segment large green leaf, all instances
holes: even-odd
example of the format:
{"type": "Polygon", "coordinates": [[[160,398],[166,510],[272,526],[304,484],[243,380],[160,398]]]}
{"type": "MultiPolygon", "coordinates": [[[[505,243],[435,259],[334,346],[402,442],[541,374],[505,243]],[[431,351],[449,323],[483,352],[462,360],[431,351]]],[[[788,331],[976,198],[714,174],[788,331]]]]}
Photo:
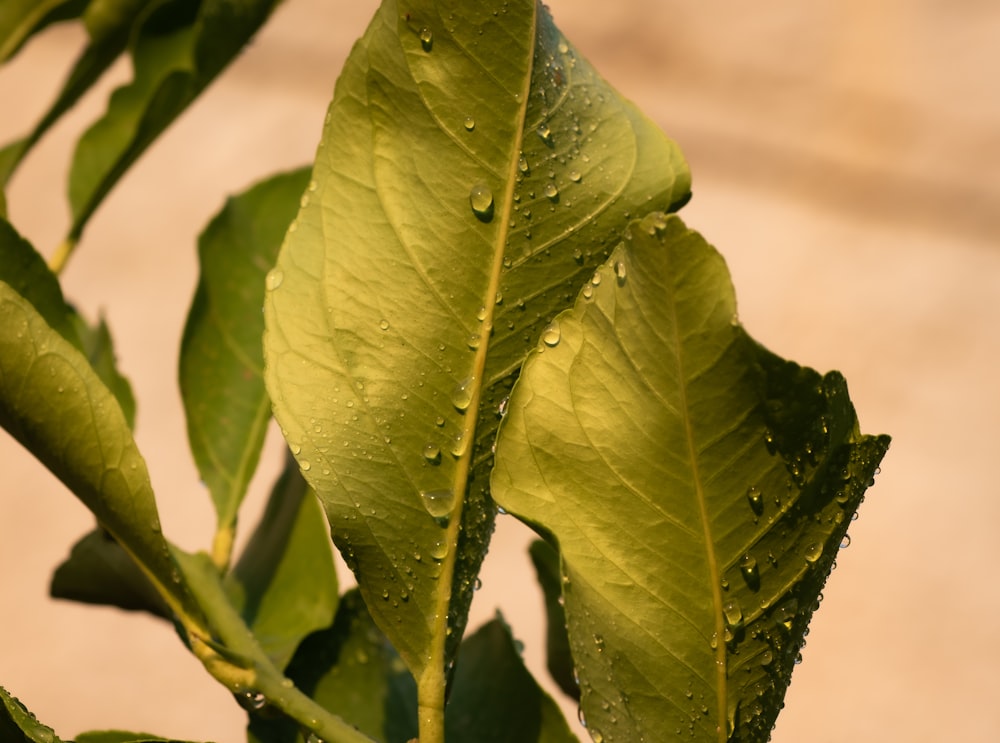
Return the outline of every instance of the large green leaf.
{"type": "Polygon", "coordinates": [[[221,533],[231,532],[240,505],[258,462],[270,414],[270,402],[264,387],[261,336],[263,329],[264,276],[274,263],[286,228],[294,217],[309,178],[308,169],[272,177],[230,200],[199,237],[201,276],[185,329],[180,356],[180,385],[186,413],[189,440],[201,477],[208,487],[216,509],[221,533]]]}
{"type": "Polygon", "coordinates": [[[78,238],[90,216],[121,176],[155,139],[205,88],[244,47],[268,17],[278,0],[167,0],[159,3],[147,14],[132,41],[131,50],[135,72],[133,80],[113,93],[106,114],[79,139],[69,178],[69,194],[72,213],[71,240],[78,238]]]}
{"type": "Polygon", "coordinates": [[[444,703],[439,676],[458,648],[477,572],[493,526],[494,508],[488,494],[491,447],[503,401],[527,352],[546,323],[569,303],[637,209],[667,209],[687,197],[689,181],[686,165],[674,144],[604,82],[558,32],[541,5],[531,0],[504,3],[426,2],[385,2],[351,54],[335,91],[306,198],[268,281],[265,317],[266,380],[279,422],[301,467],[326,507],[335,540],[355,574],[371,613],[430,695],[421,704],[439,711],[444,703]]]}
{"type": "MultiPolygon", "coordinates": [[[[50,107],[27,136],[10,143],[0,150],[0,189],[5,185],[16,168],[34,145],[63,114],[68,111],[111,65],[126,48],[133,25],[152,0],[90,0],[83,11],[82,19],[89,36],[89,43],[77,59],[70,74],[50,107]]],[[[31,5],[40,8],[49,3],[39,3],[35,0],[30,0],[31,5]]]]}
{"type": "Polygon", "coordinates": [[[225,579],[227,591],[262,648],[277,668],[284,669],[302,639],[312,632],[328,626],[333,621],[338,601],[338,586],[331,545],[321,507],[299,473],[296,465],[291,461],[276,483],[261,520],[235,568],[225,579]]]}
{"type": "Polygon", "coordinates": [[[492,491],[500,505],[557,539],[562,558],[563,588],[571,645],[582,689],[582,708],[595,740],[654,740],[679,729],[687,739],[703,741],[765,741],[769,736],[808,623],[840,543],[889,440],[860,435],[842,376],[834,372],[824,377],[773,356],[752,341],[738,324],[732,287],[722,257],[677,218],[655,213],[636,226],[571,309],[559,317],[550,338],[526,362],[499,436],[492,491]]]}
{"type": "Polygon", "coordinates": [[[146,733],[115,730],[104,730],[82,733],[76,737],[74,743],[186,743],[176,739],[162,737],[146,733]]]}
{"type": "Polygon", "coordinates": [[[451,743],[578,743],[577,737],[571,733],[560,708],[540,687],[524,665],[517,644],[502,617],[498,616],[465,640],[460,649],[453,693],[448,702],[446,722],[447,740],[451,743]]]}
{"type": "Polygon", "coordinates": [[[27,710],[21,702],[10,694],[4,688],[0,686],[0,739],[5,743],[62,743],[61,739],[55,735],[51,728],[40,723],[31,712],[27,710]]]}
{"type": "Polygon", "coordinates": [[[0,281],[0,423],[75,493],[156,584],[172,608],[197,622],[199,614],[180,578],[163,537],[147,469],[120,406],[81,352],[55,331],[31,305],[7,283],[0,281]]]}

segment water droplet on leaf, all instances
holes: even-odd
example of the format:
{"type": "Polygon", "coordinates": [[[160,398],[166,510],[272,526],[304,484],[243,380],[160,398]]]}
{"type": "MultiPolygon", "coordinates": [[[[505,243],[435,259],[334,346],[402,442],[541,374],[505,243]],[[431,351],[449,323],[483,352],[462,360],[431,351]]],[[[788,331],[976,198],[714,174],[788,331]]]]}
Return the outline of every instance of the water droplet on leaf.
{"type": "Polygon", "coordinates": [[[283,270],[279,268],[274,268],[267,274],[266,281],[266,289],[273,291],[280,287],[283,282],[284,276],[283,270]]]}
{"type": "Polygon", "coordinates": [[[469,198],[471,207],[473,212],[478,219],[483,222],[488,222],[492,220],[494,212],[494,199],[493,194],[489,187],[482,183],[477,183],[471,188],[469,198]]]}
{"type": "Polygon", "coordinates": [[[543,331],[541,337],[546,346],[554,347],[558,345],[561,337],[561,332],[557,321],[553,320],[543,331]]]}
{"type": "Polygon", "coordinates": [[[473,117],[467,116],[464,120],[464,128],[468,131],[473,131],[475,127],[475,121],[473,117]]]}
{"type": "Polygon", "coordinates": [[[450,489],[439,489],[428,491],[422,491],[421,496],[425,509],[430,515],[436,519],[447,518],[451,513],[455,504],[455,498],[454,491],[450,489]]]}
{"type": "Polygon", "coordinates": [[[433,33],[430,29],[425,27],[421,31],[419,36],[422,48],[427,52],[431,51],[433,44],[433,33]]]}
{"type": "Polygon", "coordinates": [[[469,377],[458,383],[454,389],[451,396],[451,402],[456,409],[462,412],[467,410],[472,400],[473,393],[475,386],[475,377],[469,377]]]}

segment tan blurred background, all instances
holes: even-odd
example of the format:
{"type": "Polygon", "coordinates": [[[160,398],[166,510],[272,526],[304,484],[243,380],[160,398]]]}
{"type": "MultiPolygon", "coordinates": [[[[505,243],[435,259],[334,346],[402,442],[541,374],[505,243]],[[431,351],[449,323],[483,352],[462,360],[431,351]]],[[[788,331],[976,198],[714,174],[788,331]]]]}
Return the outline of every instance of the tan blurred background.
{"type": "MultiPolygon", "coordinates": [[[[1000,411],[1000,5],[989,0],[841,0],[729,2],[550,0],[557,24],[602,73],[680,142],[692,165],[695,197],[683,216],[719,247],[731,265],[745,326],[770,348],[803,364],[845,372],[866,433],[891,433],[895,440],[828,586],[773,738],[776,743],[995,741],[1000,733],[1000,596],[993,571],[1000,563],[1000,486],[995,471],[1000,411]]],[[[226,196],[266,174],[310,161],[334,79],[376,3],[288,0],[252,47],[136,166],[99,212],[65,275],[66,292],[90,318],[105,312],[140,403],[138,441],[147,458],[168,536],[191,550],[209,545],[212,512],[188,455],[175,378],[180,332],[196,279],[195,237],[226,196]]],[[[91,522],[88,512],[5,435],[0,438],[0,681],[65,738],[99,726],[138,729],[181,738],[232,743],[242,740],[243,713],[183,650],[169,628],[143,617],[48,600],[48,576],[91,522]]],[[[108,86],[129,76],[123,65],[45,141],[20,172],[8,196],[12,220],[48,256],[68,224],[63,200],[65,169],[75,136],[101,111],[108,86]]],[[[523,552],[527,531],[503,520],[473,610],[475,627],[502,605],[536,670],[541,666],[540,599],[523,552]]],[[[30,44],[11,68],[0,70],[0,142],[25,131],[48,101],[82,38],[71,30],[55,29],[30,44]]],[[[270,441],[271,463],[281,443],[270,441]]],[[[260,483],[250,507],[260,507],[260,483]]]]}

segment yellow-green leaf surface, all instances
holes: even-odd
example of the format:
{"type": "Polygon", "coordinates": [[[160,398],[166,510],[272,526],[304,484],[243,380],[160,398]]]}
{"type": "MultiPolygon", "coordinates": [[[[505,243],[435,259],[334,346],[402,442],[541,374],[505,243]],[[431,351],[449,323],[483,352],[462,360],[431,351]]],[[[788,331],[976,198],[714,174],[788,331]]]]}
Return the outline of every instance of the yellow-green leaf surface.
{"type": "Polygon", "coordinates": [[[528,359],[512,396],[498,441],[492,493],[500,505],[554,537],[561,552],[565,606],[572,652],[581,684],[582,708],[593,738],[605,741],[663,740],[675,734],[694,741],[766,741],[778,711],[811,615],[847,527],[887,447],[889,438],[861,436],[843,378],[834,371],[824,376],[777,358],[753,342],[735,319],[735,299],[723,258],[677,218],[655,213],[638,224],[570,310],[558,317],[551,340],[528,359]]]}
{"type": "Polygon", "coordinates": [[[50,327],[29,302],[0,280],[0,423],[78,496],[103,525],[161,588],[172,607],[197,620],[198,614],[180,580],[163,537],[147,469],[120,406],[81,352],[50,327]]]}
{"type": "Polygon", "coordinates": [[[491,450],[500,410],[523,359],[548,321],[569,303],[621,234],[630,213],[647,208],[668,209],[686,198],[690,182],[686,165],[674,144],[604,82],[557,31],[542,5],[529,0],[505,2],[394,2],[386,0],[352,53],[336,87],[304,204],[267,282],[265,376],[277,418],[307,479],[326,506],[335,541],[355,573],[370,611],[416,676],[440,694],[427,705],[443,705],[442,667],[458,648],[477,571],[493,527],[494,507],[487,493],[491,450]]]}
{"type": "Polygon", "coordinates": [[[172,0],[158,3],[145,15],[130,44],[135,73],[133,80],[112,93],[106,113],[79,140],[74,156],[69,179],[69,195],[72,214],[71,239],[78,238],[93,212],[122,175],[156,138],[208,85],[244,47],[268,17],[277,0],[172,0]]]}
{"type": "Polygon", "coordinates": [[[294,217],[310,174],[304,169],[274,176],[229,199],[199,238],[200,279],[185,327],[180,359],[180,382],[190,444],[200,475],[208,488],[216,510],[220,531],[231,539],[237,513],[258,463],[271,410],[263,380],[262,313],[265,274],[274,264],[285,230],[294,217]]]}

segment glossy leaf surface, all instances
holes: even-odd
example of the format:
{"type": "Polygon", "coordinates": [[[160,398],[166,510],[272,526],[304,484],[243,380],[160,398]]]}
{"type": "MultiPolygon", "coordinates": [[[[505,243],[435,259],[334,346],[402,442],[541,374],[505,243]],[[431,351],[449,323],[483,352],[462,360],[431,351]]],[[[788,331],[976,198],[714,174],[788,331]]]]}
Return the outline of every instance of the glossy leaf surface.
{"type": "Polygon", "coordinates": [[[265,320],[266,379],[279,422],[305,474],[326,507],[335,541],[356,575],[376,623],[385,631],[415,675],[440,675],[446,660],[454,657],[494,518],[488,487],[491,447],[502,405],[524,356],[551,317],[567,305],[624,228],[630,213],[640,208],[668,208],[688,195],[688,171],[676,147],[600,78],[559,33],[536,2],[471,3],[385,2],[351,55],[336,88],[307,196],[268,281],[265,320]]]}
{"type": "Polygon", "coordinates": [[[843,378],[835,372],[823,376],[773,356],[750,339],[735,320],[735,300],[723,258],[678,219],[654,213],[635,226],[572,309],[557,318],[557,343],[541,345],[525,364],[500,433],[492,492],[501,506],[556,537],[562,557],[563,589],[571,645],[581,683],[583,708],[591,734],[606,741],[658,740],[674,731],[697,741],[764,741],[770,734],[812,613],[846,529],[888,445],[888,438],[861,436],[843,378]]]}
{"type": "Polygon", "coordinates": [[[263,380],[262,313],[265,274],[274,264],[285,230],[295,215],[309,176],[307,169],[271,177],[230,200],[199,237],[200,279],[185,328],[180,357],[180,383],[187,421],[189,441],[200,474],[211,495],[221,528],[231,528],[258,462],[271,411],[263,380]]]}
{"type": "Polygon", "coordinates": [[[34,307],[4,282],[0,282],[0,424],[77,495],[98,519],[171,599],[175,610],[186,610],[193,619],[200,615],[180,581],[162,533],[148,473],[121,408],[81,352],[50,327],[34,307]]]}

